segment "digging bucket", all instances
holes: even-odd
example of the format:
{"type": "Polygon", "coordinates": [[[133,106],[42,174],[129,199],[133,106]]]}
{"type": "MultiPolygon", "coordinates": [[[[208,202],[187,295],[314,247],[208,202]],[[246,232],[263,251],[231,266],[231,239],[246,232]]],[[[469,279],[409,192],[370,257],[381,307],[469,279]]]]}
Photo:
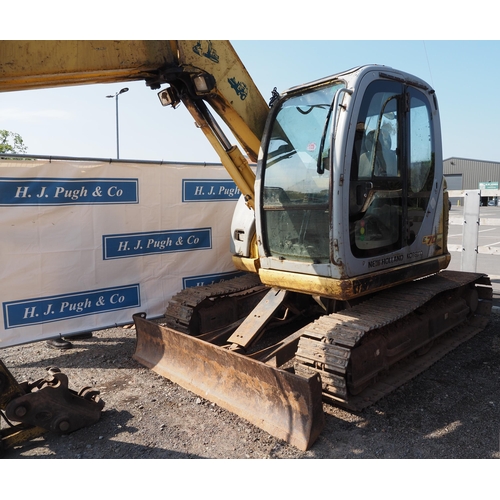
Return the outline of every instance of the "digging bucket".
{"type": "Polygon", "coordinates": [[[164,327],[146,319],[143,313],[134,315],[137,337],[136,348],[133,359],[186,389],[232,412],[272,435],[304,451],[310,448],[324,427],[324,418],[320,377],[316,375],[306,378],[255,360],[177,331],[164,327]]]}

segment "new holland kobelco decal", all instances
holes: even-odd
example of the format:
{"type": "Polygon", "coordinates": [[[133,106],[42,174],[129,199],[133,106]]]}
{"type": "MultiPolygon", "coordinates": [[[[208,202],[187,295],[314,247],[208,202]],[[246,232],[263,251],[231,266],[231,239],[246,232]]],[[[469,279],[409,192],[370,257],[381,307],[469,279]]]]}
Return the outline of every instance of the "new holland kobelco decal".
{"type": "Polygon", "coordinates": [[[423,258],[423,251],[419,250],[421,251],[409,252],[407,255],[407,260],[419,258],[423,258]]]}
{"type": "Polygon", "coordinates": [[[385,257],[373,260],[368,262],[368,268],[373,268],[387,265],[392,264],[403,261],[404,257],[401,253],[397,255],[389,257],[385,257]]]}
{"type": "MultiPolygon", "coordinates": [[[[375,268],[377,267],[391,265],[399,262],[400,263],[405,260],[405,255],[401,254],[399,254],[389,257],[384,257],[372,260],[368,262],[368,268],[375,268]]],[[[420,249],[419,251],[409,252],[406,255],[406,261],[412,260],[419,259],[423,258],[423,253],[420,249]]]]}

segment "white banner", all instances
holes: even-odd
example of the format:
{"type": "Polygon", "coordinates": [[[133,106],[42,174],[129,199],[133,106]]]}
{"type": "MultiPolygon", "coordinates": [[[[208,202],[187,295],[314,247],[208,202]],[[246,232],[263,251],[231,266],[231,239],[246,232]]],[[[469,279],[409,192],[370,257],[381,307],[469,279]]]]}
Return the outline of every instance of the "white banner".
{"type": "Polygon", "coordinates": [[[66,335],[96,330],[131,322],[133,313],[144,311],[150,317],[161,316],[170,297],[184,288],[228,279],[238,274],[232,264],[229,249],[229,236],[232,213],[240,193],[222,166],[127,163],[109,163],[85,161],[4,161],[0,162],[0,220],[2,231],[0,242],[1,314],[0,348],[66,335]]]}

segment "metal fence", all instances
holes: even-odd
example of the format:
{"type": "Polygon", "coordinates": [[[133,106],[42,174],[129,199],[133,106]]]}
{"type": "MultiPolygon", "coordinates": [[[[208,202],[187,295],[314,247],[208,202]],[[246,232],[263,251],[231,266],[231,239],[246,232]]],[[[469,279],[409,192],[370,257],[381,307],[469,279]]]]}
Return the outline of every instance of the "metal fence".
{"type": "Polygon", "coordinates": [[[462,252],[461,267],[461,271],[472,272],[476,272],[478,254],[500,255],[500,248],[487,246],[479,246],[479,228],[482,226],[500,226],[500,219],[484,218],[480,218],[480,213],[481,197],[500,197],[500,190],[455,190],[449,191],[449,198],[463,198],[463,214],[460,216],[452,216],[450,213],[449,222],[450,225],[463,225],[462,240],[462,245],[454,245],[448,244],[448,251],[462,252]]]}

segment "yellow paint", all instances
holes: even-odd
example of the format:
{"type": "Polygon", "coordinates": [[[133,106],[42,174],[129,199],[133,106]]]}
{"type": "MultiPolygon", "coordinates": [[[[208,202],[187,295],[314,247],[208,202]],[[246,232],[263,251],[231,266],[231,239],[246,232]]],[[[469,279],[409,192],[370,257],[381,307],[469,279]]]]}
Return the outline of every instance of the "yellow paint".
{"type": "Polygon", "coordinates": [[[431,263],[434,267],[436,272],[447,267],[451,256],[447,254],[418,263],[412,263],[352,278],[345,278],[341,279],[264,269],[259,269],[259,276],[263,284],[302,293],[306,293],[341,300],[349,300],[395,286],[429,274],[428,267],[431,263]]]}

